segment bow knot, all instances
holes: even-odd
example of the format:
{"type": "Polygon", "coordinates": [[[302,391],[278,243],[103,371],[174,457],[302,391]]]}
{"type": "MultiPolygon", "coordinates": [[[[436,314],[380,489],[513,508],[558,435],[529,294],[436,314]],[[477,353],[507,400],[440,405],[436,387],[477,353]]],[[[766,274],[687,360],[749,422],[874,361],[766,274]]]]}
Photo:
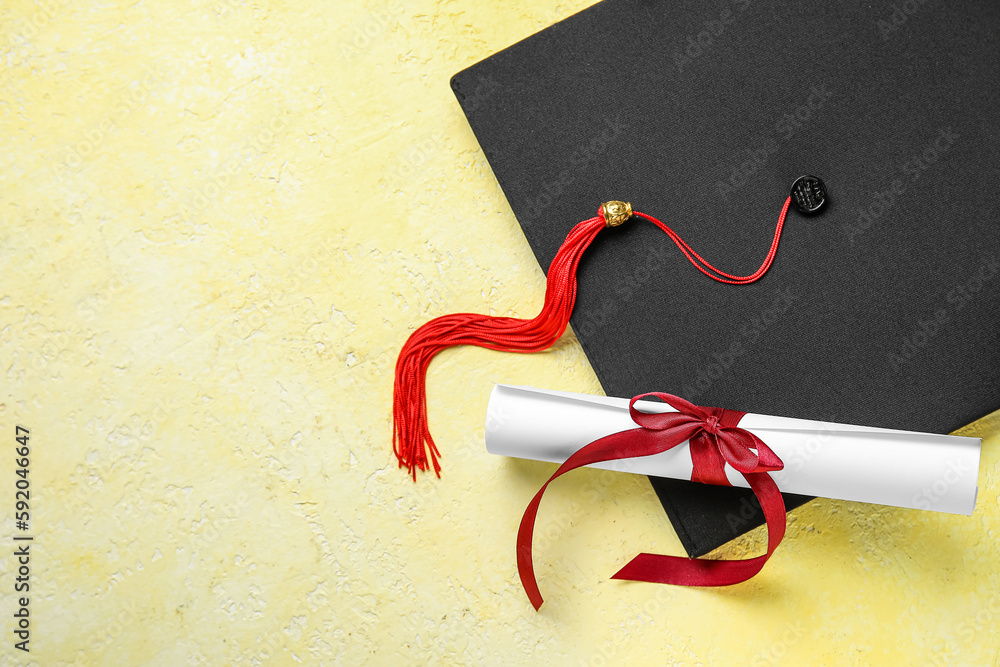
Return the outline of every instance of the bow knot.
{"type": "Polygon", "coordinates": [[[780,470],[783,466],[782,462],[767,445],[751,432],[737,426],[746,413],[727,409],[697,406],[680,397],[660,392],[652,392],[634,397],[630,403],[630,415],[639,426],[649,430],[668,432],[672,441],[683,434],[689,442],[693,465],[692,481],[727,486],[731,485],[725,473],[725,464],[744,474],[780,470]],[[662,400],[674,408],[677,412],[657,413],[642,412],[635,407],[637,401],[652,396],[662,400]]]}
{"type": "Polygon", "coordinates": [[[719,429],[719,424],[720,420],[718,416],[712,413],[705,421],[704,430],[710,434],[714,435],[718,433],[719,429]]]}
{"type": "Polygon", "coordinates": [[[782,469],[782,462],[767,445],[749,431],[737,426],[746,413],[718,408],[698,406],[671,394],[653,392],[634,397],[629,404],[630,416],[641,427],[611,434],[584,446],[563,462],[530,502],[520,524],[517,540],[517,560],[520,577],[529,599],[537,611],[543,602],[534,574],[532,559],[533,531],[540,501],[548,485],[558,477],[579,467],[601,462],[659,454],[685,442],[689,444],[693,464],[692,481],[730,486],[725,470],[726,462],[741,473],[760,502],[768,528],[768,545],[766,554],[752,559],[733,561],[703,560],[644,553],[639,554],[615,575],[615,579],[656,582],[690,586],[710,586],[729,585],[745,581],[759,572],[781,540],[785,531],[785,508],[780,492],[767,472],[782,469]],[[673,407],[677,412],[652,413],[639,411],[635,406],[637,401],[650,396],[657,397],[673,407]]]}

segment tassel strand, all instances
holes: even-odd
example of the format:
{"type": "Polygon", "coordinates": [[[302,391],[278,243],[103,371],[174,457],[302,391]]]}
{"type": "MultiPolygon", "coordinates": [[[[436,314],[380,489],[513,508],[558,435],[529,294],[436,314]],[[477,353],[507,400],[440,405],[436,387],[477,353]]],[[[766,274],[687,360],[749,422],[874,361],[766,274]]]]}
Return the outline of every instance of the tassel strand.
{"type": "MultiPolygon", "coordinates": [[[[577,224],[570,232],[554,258],[548,272],[544,306],[536,317],[529,319],[490,316],[472,313],[451,314],[436,318],[415,330],[402,348],[395,367],[393,410],[393,450],[400,468],[406,468],[415,482],[417,471],[432,470],[440,477],[439,451],[428,428],[425,381],[428,368],[434,356],[446,348],[459,345],[474,345],[500,351],[526,353],[542,351],[552,346],[562,335],[568,325],[576,298],[578,266],[583,254],[603,228],[607,227],[603,207],[598,215],[577,224]]],[[[709,278],[728,284],[747,284],[757,280],[766,273],[775,256],[791,198],[788,197],[781,212],[769,252],[760,268],[749,276],[736,276],[719,270],[701,257],[668,226],[655,218],[636,211],[634,215],[648,220],[667,233],[691,263],[709,278]]]]}

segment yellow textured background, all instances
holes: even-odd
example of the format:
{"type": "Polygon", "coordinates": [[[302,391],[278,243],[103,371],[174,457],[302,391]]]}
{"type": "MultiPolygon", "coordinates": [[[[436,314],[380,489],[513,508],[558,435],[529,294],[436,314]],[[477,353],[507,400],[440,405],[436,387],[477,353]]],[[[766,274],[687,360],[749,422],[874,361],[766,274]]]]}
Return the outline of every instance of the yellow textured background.
{"type": "MultiPolygon", "coordinates": [[[[0,226],[1,458],[5,527],[0,559],[3,665],[26,658],[12,648],[14,426],[32,429],[32,659],[35,664],[357,664],[362,663],[749,664],[995,663],[1000,636],[1000,566],[998,562],[1000,417],[983,420],[971,429],[985,438],[978,509],[971,518],[822,500],[791,513],[788,537],[759,577],[726,590],[693,590],[608,580],[638,550],[682,551],[645,479],[585,470],[554,487],[540,514],[536,560],[546,606],[533,612],[517,581],[513,542],[521,512],[552,466],[490,457],[482,446],[486,401],[494,381],[587,392],[601,389],[571,332],[547,354],[524,356],[451,349],[434,361],[429,378],[431,423],[444,455],[444,477],[410,483],[390,453],[392,366],[407,333],[434,315],[467,310],[532,316],[542,303],[544,279],[448,86],[451,74],[591,3],[587,2],[300,2],[219,0],[80,3],[6,2],[0,12],[0,226]]],[[[733,556],[761,547],[760,531],[718,551],[733,556]]]]}

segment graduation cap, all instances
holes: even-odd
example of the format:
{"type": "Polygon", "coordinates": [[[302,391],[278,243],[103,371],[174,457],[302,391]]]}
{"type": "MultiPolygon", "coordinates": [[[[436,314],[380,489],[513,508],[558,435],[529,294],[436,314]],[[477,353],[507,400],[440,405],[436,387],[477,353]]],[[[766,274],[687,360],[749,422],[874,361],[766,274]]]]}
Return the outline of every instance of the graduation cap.
{"type": "MultiPolygon", "coordinates": [[[[404,468],[437,470],[436,449],[427,428],[423,384],[428,363],[443,346],[465,343],[521,352],[545,350],[570,322],[607,395],[629,396],[648,391],[669,392],[699,403],[758,413],[946,434],[1000,407],[1000,191],[997,187],[1000,134],[994,113],[1000,102],[1000,5],[984,1],[950,5],[905,0],[888,6],[858,2],[794,3],[605,0],[456,74],[451,84],[540,265],[549,268],[545,308],[532,320],[474,315],[443,316],[415,331],[396,365],[394,448],[404,468]],[[608,229],[627,202],[648,215],[608,229]],[[622,200],[581,223],[602,200],[622,200]],[[684,256],[713,278],[693,270],[684,256]]],[[[705,554],[763,521],[747,490],[650,478],[688,554],[705,554]]],[[[785,496],[789,509],[809,498],[785,496]]]]}

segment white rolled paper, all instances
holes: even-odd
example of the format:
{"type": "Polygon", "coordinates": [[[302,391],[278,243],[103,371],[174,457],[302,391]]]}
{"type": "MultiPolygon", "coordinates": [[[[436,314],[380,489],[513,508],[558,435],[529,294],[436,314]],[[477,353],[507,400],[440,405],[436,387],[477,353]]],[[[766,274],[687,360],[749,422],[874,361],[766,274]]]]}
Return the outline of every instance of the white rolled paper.
{"type": "MultiPolygon", "coordinates": [[[[770,473],[781,492],[967,515],[972,515],[976,500],[981,446],[980,438],[902,431],[747,413],[738,425],[762,439],[784,463],[784,469],[770,473]]],[[[492,454],[559,463],[590,442],[619,431],[638,428],[629,415],[629,399],[625,399],[496,384],[489,401],[486,426],[486,448],[492,454]]],[[[660,454],[595,464],[597,468],[679,479],[690,479],[693,467],[687,442],[660,454]]],[[[676,411],[671,406],[655,401],[639,401],[636,407],[650,413],[676,411]]],[[[740,473],[726,464],[727,477],[733,486],[749,487],[740,473]]]]}

